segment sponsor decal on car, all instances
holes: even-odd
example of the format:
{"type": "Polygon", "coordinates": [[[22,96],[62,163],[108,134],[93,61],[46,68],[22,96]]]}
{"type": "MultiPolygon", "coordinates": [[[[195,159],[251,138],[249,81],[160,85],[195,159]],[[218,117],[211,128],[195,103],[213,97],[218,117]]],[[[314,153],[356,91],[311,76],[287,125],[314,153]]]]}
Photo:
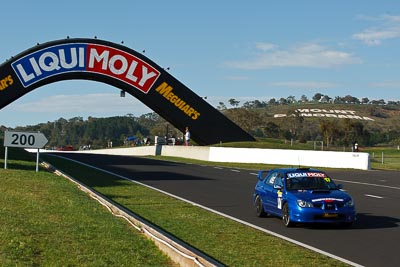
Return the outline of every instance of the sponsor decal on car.
{"type": "Polygon", "coordinates": [[[90,72],[108,76],[122,81],[136,88],[146,94],[160,75],[160,72],[146,62],[128,53],[109,46],[86,43],[68,43],[70,44],[55,45],[29,54],[19,59],[12,63],[12,67],[25,88],[46,78],[56,75],[71,72],[90,72]]]}
{"type": "Polygon", "coordinates": [[[328,177],[325,177],[324,180],[328,183],[332,182],[330,181],[332,180],[328,177]]]}
{"type": "Polygon", "coordinates": [[[279,190],[278,189],[277,195],[278,199],[277,197],[277,207],[278,209],[282,209],[282,198],[283,192],[279,190]]]}
{"type": "Polygon", "coordinates": [[[317,199],[312,199],[312,202],[335,202],[333,201],[343,202],[344,200],[345,199],[333,198],[319,198],[317,199]]]}
{"type": "Polygon", "coordinates": [[[313,172],[297,172],[295,173],[289,173],[287,174],[288,178],[305,177],[319,177],[323,178],[327,176],[326,175],[325,173],[313,172]]]}

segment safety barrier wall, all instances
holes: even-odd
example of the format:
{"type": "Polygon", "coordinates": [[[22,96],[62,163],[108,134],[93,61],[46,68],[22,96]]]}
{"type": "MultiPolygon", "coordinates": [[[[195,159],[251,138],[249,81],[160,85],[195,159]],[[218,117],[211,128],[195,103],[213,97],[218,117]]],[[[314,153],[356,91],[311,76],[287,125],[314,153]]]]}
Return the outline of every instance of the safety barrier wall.
{"type": "Polygon", "coordinates": [[[166,145],[168,146],[162,146],[161,153],[157,155],[167,156],[178,157],[189,158],[193,159],[209,161],[210,155],[210,147],[196,146],[170,146],[166,145]]]}
{"type": "Polygon", "coordinates": [[[156,153],[155,146],[137,146],[139,147],[119,148],[100,149],[92,150],[68,151],[65,151],[70,153],[73,152],[79,153],[100,154],[112,155],[135,156],[141,156],[156,155],[156,153]]]}
{"type": "Polygon", "coordinates": [[[179,146],[158,145],[154,146],[146,146],[126,148],[119,148],[95,150],[85,150],[76,152],[85,153],[119,155],[132,155],[136,156],[157,155],[179,157],[216,162],[260,163],[265,164],[270,164],[294,166],[321,167],[336,168],[345,168],[366,170],[370,170],[370,158],[368,153],[358,152],[359,153],[347,152],[319,151],[303,150],[264,149],[252,148],[238,148],[216,147],[192,146],[179,146]]]}
{"type": "Polygon", "coordinates": [[[339,152],[325,151],[297,150],[267,149],[247,148],[230,148],[210,147],[210,154],[209,161],[224,162],[234,162],[255,163],[274,164],[296,166],[342,168],[347,168],[367,170],[370,170],[370,159],[368,153],[339,152]]]}

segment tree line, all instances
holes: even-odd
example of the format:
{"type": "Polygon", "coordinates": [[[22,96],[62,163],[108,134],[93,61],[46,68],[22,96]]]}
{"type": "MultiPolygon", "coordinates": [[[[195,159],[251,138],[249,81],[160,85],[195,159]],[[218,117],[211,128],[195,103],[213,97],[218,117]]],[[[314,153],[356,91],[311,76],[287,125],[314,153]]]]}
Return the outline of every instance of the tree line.
{"type": "MultiPolygon", "coordinates": [[[[242,108],[260,108],[276,105],[302,104],[313,103],[320,103],[343,104],[360,104],[383,105],[396,105],[400,106],[400,101],[385,101],[384,99],[374,100],[376,99],[371,100],[366,97],[360,99],[351,95],[347,95],[343,97],[339,96],[332,97],[320,93],[316,93],[310,100],[304,93],[298,100],[295,96],[291,95],[287,97],[282,97],[278,99],[272,98],[267,101],[253,100],[255,101],[247,101],[242,104],[242,108]]],[[[239,101],[232,98],[228,100],[229,104],[233,107],[239,107],[240,101],[239,101]]],[[[224,102],[219,102],[218,109],[221,110],[228,109],[224,102]]]]}
{"type": "MultiPolygon", "coordinates": [[[[143,143],[143,140],[148,138],[151,140],[156,135],[163,136],[167,134],[171,136],[179,136],[179,131],[173,127],[163,119],[157,113],[149,113],[136,117],[131,114],[124,116],[119,116],[103,118],[88,117],[87,121],[80,117],[76,117],[68,119],[61,118],[55,121],[22,127],[17,127],[13,130],[28,131],[39,131],[45,135],[49,141],[46,147],[56,149],[62,146],[71,145],[76,149],[83,147],[100,148],[104,148],[110,146],[110,142],[114,146],[133,145],[143,143]],[[131,140],[127,141],[130,136],[131,140]]],[[[6,129],[3,125],[4,131],[6,129]]]]}
{"type": "Polygon", "coordinates": [[[325,104],[329,109],[351,109],[357,106],[366,115],[370,116],[376,121],[364,121],[347,118],[343,119],[323,117],[304,117],[295,111],[299,106],[297,103],[281,105],[258,105],[260,102],[257,100],[249,102],[256,106],[245,104],[241,107],[219,110],[233,121],[257,138],[276,138],[289,140],[304,143],[310,141],[321,141],[328,146],[349,146],[356,141],[361,145],[366,146],[372,146],[380,144],[391,145],[400,145],[400,106],[393,106],[372,104],[367,106],[343,104],[326,104],[308,103],[307,107],[318,109],[323,109],[325,104]],[[284,112],[287,116],[278,118],[274,117],[274,111],[280,113],[284,112]]]}
{"type": "MultiPolygon", "coordinates": [[[[343,103],[330,102],[325,103],[320,101],[324,96],[316,93],[310,102],[303,96],[299,103],[293,96],[277,101],[272,99],[267,102],[257,100],[245,102],[240,108],[239,102],[234,99],[229,100],[231,108],[219,105],[218,109],[226,116],[245,130],[258,139],[269,138],[275,138],[289,140],[303,143],[311,141],[320,141],[329,146],[350,146],[355,140],[362,146],[372,146],[380,144],[400,145],[400,104],[381,101],[375,102],[364,99],[359,102],[353,97],[347,96],[342,99],[343,103]],[[300,106],[300,102],[316,108],[326,106],[340,108],[346,107],[350,109],[356,107],[361,108],[365,114],[376,119],[373,123],[351,119],[319,118],[305,118],[299,115],[294,111],[300,106]],[[275,118],[273,113],[284,113],[289,115],[283,118],[275,118]]],[[[59,147],[65,145],[73,145],[75,149],[89,145],[93,148],[105,148],[112,142],[113,146],[136,145],[141,143],[127,141],[128,137],[132,137],[136,140],[141,140],[149,138],[154,140],[154,136],[165,136],[179,138],[183,136],[182,129],[177,129],[157,114],[153,112],[136,117],[131,114],[106,118],[89,117],[85,121],[81,116],[68,119],[61,118],[55,121],[28,126],[15,128],[14,130],[29,131],[40,131],[49,139],[48,147],[59,147]]],[[[1,126],[1,134],[7,127],[1,126]]],[[[337,102],[340,97],[336,97],[337,102]]]]}

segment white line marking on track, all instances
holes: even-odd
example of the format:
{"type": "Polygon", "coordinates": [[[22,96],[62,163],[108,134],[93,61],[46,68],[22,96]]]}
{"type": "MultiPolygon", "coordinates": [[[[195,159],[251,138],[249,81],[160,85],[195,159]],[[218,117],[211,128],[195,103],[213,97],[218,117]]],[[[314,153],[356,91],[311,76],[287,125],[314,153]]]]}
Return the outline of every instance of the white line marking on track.
{"type": "Polygon", "coordinates": [[[214,167],[212,168],[222,170],[224,168],[220,167],[214,167]]]}
{"type": "Polygon", "coordinates": [[[335,181],[339,181],[344,182],[356,184],[366,185],[378,187],[381,187],[393,189],[400,190],[400,187],[389,186],[385,185],[373,184],[369,183],[359,182],[344,180],[335,179],[335,181]]]}
{"type": "Polygon", "coordinates": [[[229,171],[236,172],[240,172],[240,170],[232,169],[229,171]]]}
{"type": "Polygon", "coordinates": [[[258,175],[258,173],[248,173],[251,175],[258,175]]]}
{"type": "Polygon", "coordinates": [[[374,195],[366,194],[365,195],[365,196],[379,199],[383,199],[384,197],[374,195]]]}

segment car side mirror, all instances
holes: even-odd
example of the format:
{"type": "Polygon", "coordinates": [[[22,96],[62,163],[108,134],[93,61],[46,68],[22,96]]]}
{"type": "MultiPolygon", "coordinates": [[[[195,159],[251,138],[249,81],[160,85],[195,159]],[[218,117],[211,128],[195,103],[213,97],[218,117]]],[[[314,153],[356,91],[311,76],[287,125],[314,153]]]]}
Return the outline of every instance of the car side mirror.
{"type": "Polygon", "coordinates": [[[337,186],[337,189],[341,190],[339,189],[343,189],[343,185],[341,184],[337,184],[336,188],[337,186]]]}

